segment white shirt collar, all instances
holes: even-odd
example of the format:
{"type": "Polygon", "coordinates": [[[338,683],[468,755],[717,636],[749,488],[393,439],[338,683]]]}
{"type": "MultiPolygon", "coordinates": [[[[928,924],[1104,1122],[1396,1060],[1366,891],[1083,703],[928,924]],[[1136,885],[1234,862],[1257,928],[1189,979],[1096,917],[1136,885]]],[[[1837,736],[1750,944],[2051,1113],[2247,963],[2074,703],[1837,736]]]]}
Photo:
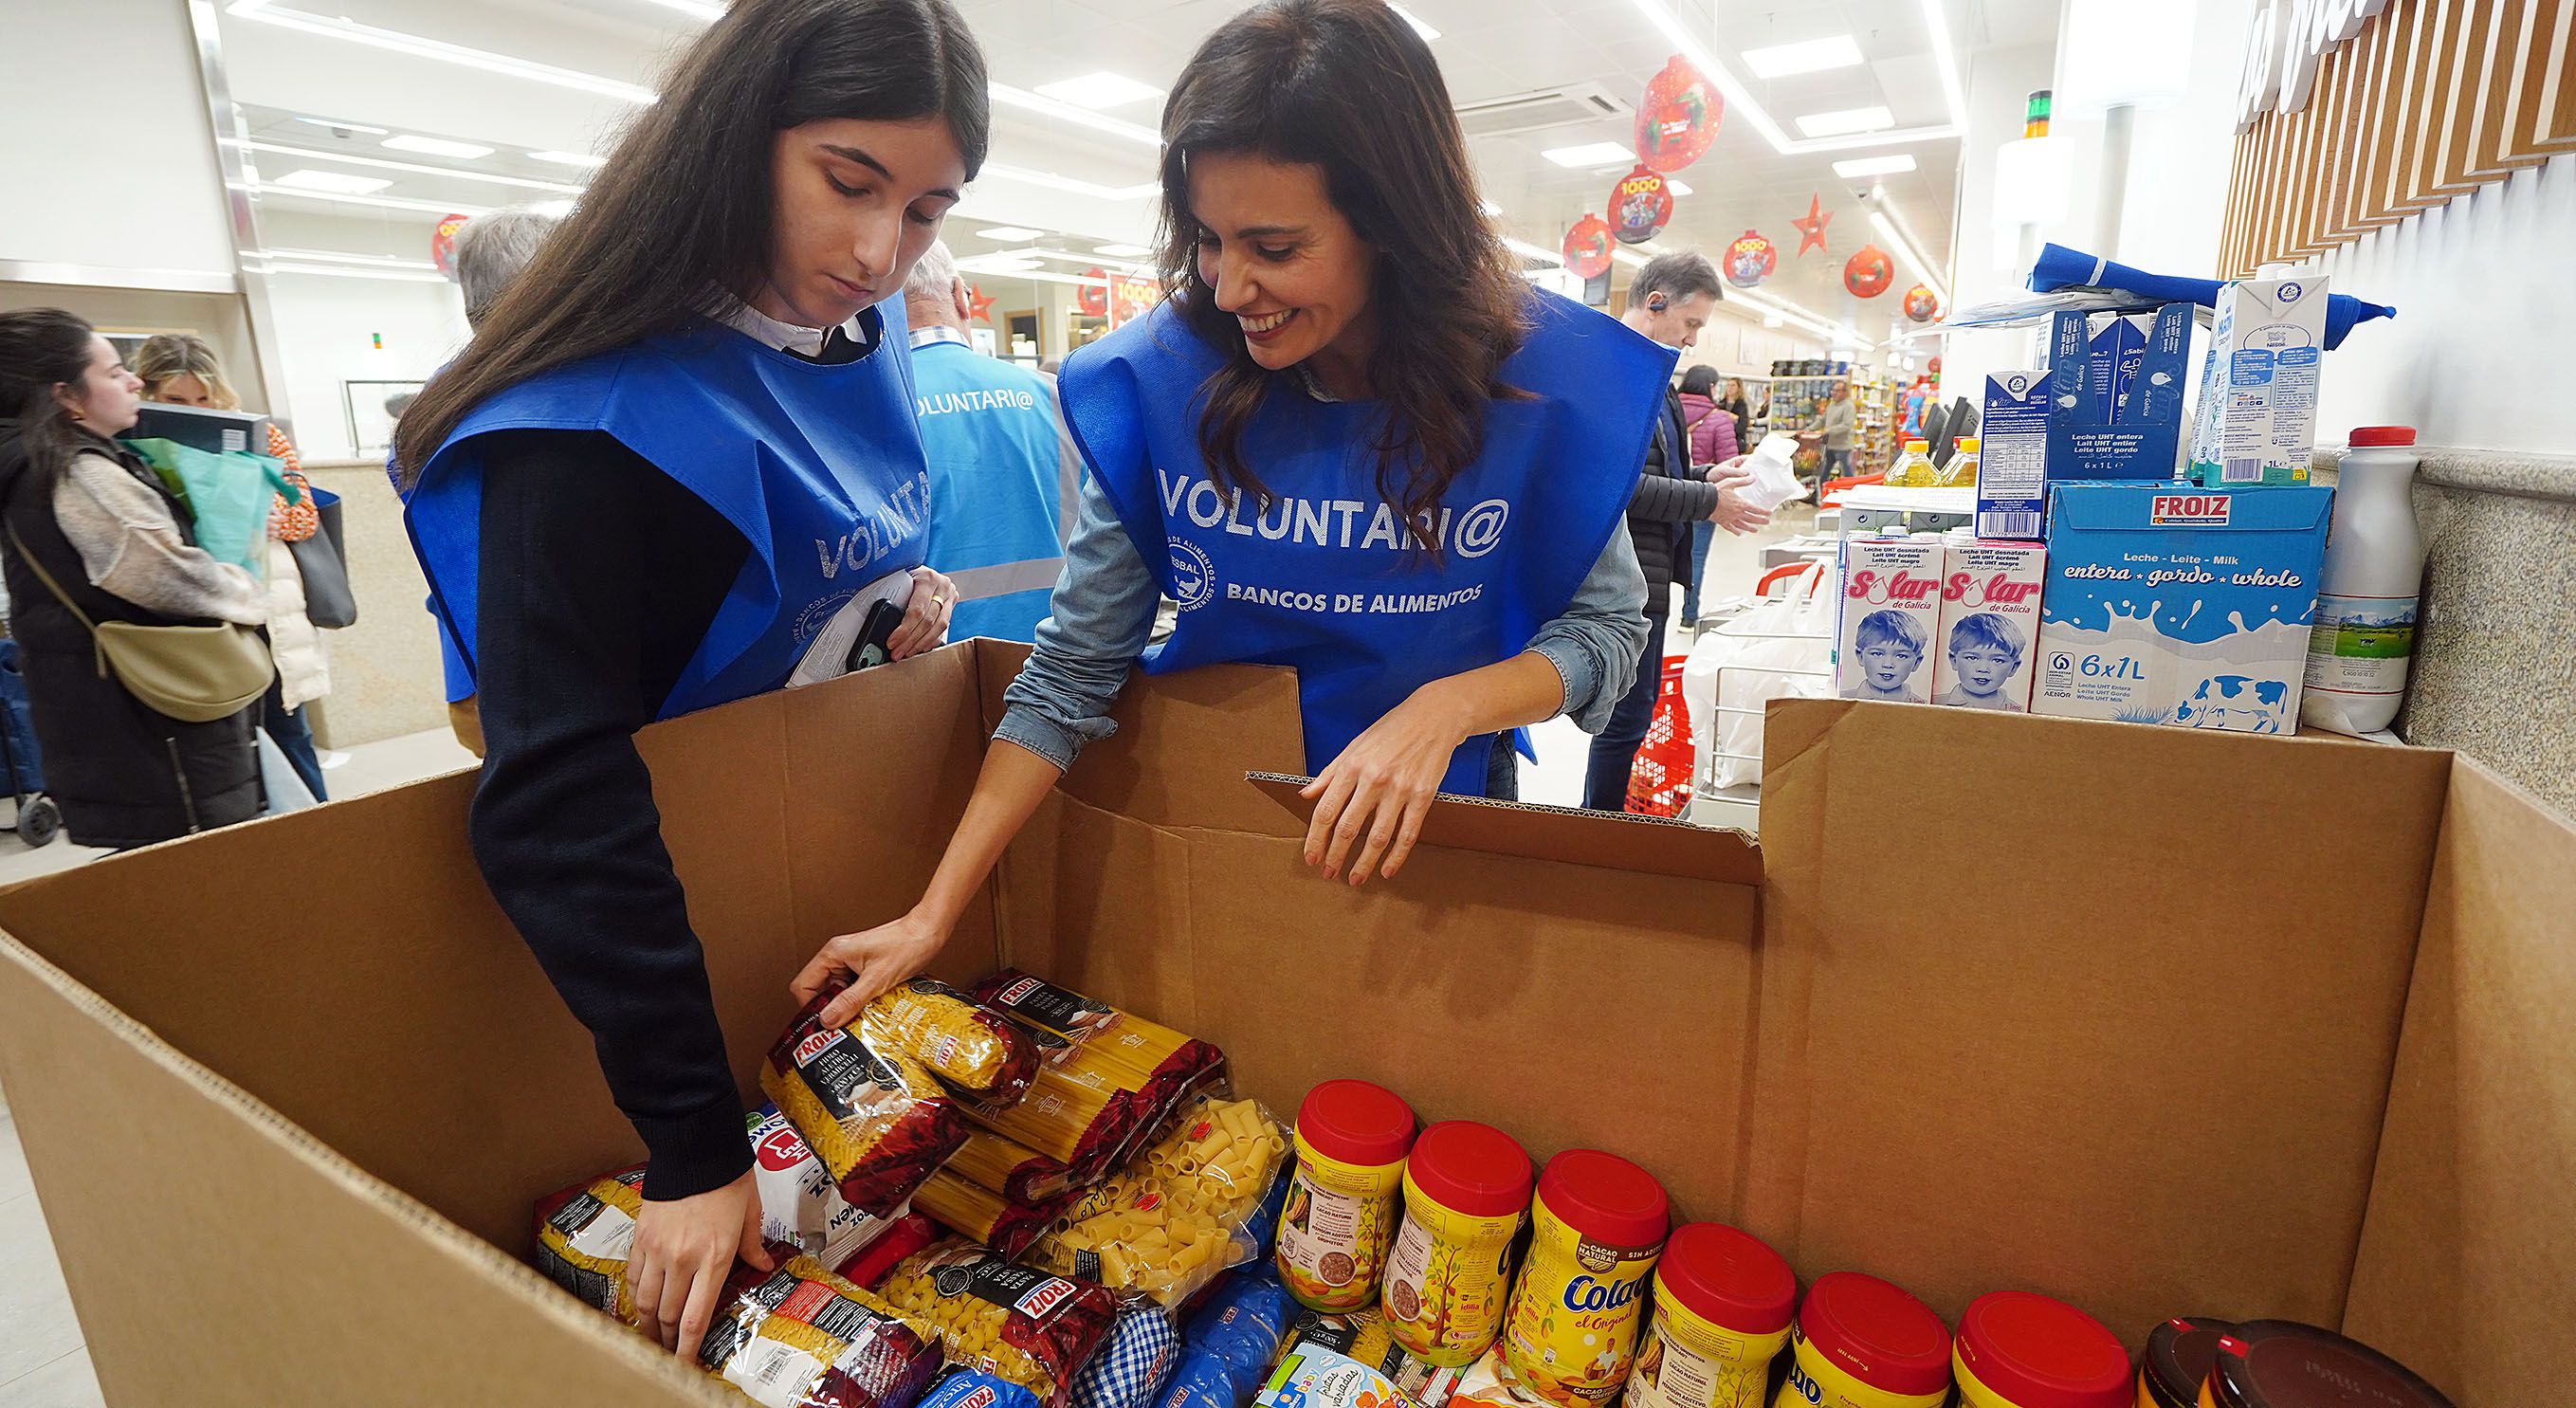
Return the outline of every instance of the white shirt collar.
{"type": "Polygon", "coordinates": [[[909,339],[911,348],[916,350],[932,345],[948,343],[972,347],[971,341],[963,331],[944,325],[931,325],[910,330],[909,339]]]}
{"type": "MultiPolygon", "coordinates": [[[[728,294],[719,298],[710,315],[760,342],[775,349],[812,357],[819,355],[830,330],[803,327],[772,318],[728,294]]],[[[868,309],[863,309],[840,326],[849,339],[863,348],[874,345],[875,335],[867,323],[868,309]]]]}

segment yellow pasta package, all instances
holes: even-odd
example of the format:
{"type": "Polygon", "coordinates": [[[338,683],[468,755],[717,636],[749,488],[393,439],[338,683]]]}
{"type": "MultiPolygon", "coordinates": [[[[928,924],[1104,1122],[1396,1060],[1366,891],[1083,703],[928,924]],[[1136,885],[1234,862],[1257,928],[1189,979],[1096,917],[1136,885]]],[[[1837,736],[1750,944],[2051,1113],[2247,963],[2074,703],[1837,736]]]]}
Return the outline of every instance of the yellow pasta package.
{"type": "Polygon", "coordinates": [[[639,1164],[590,1182],[564,1189],[541,1201],[536,1208],[536,1268],[584,1302],[632,1326],[639,1320],[626,1283],[626,1270],[642,1199],[640,1191],[646,1169],[639,1164]]]}
{"type": "Polygon", "coordinates": [[[1074,1201],[1030,1247],[1026,1259],[1049,1270],[1093,1280],[1119,1293],[1146,1297],[1175,1308],[1229,1266],[1258,1258],[1258,1241],[1245,1230],[1286,1164],[1287,1131],[1255,1102],[1207,1095],[1183,1112],[1179,1120],[1117,1175],[1074,1201]]]}
{"type": "Polygon", "coordinates": [[[1035,1081],[1021,1104],[999,1113],[976,1112],[990,1129],[1069,1166],[1075,1184],[1091,1184],[1116,1167],[1192,1093],[1217,1077],[1224,1055],[1216,1047],[1097,1000],[1051,985],[1017,970],[1005,970],[976,985],[975,999],[1036,1029],[1041,1056],[1035,1081]]]}
{"type": "Polygon", "coordinates": [[[896,1266],[877,1288],[877,1295],[899,1311],[936,1330],[952,1363],[977,1369],[1031,1389],[1048,1408],[1067,1408],[1074,1376],[1098,1348],[1115,1314],[1115,1301],[1103,1288],[1011,1264],[988,1249],[951,1238],[910,1256],[896,1266]]]}
{"type": "Polygon", "coordinates": [[[979,1127],[970,1131],[963,1146],[945,1165],[946,1170],[1012,1202],[1033,1206],[1058,1200],[1076,1186],[1066,1165],[992,1131],[979,1127]]]}
{"type": "Polygon", "coordinates": [[[1060,1196],[1051,1202],[1033,1206],[1002,1196],[956,1173],[953,1166],[934,1172],[912,1195],[911,1206],[949,1229],[990,1247],[1005,1257],[1017,1258],[1035,1238],[1047,1232],[1068,1197],[1060,1196]]]}

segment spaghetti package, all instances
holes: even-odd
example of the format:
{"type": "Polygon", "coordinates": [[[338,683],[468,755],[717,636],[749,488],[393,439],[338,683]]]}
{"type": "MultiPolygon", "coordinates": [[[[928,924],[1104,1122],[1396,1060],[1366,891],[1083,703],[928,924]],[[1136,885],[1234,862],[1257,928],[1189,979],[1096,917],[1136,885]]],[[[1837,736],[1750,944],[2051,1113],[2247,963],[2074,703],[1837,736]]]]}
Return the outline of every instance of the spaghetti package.
{"type": "Polygon", "coordinates": [[[924,1328],[907,1322],[883,1302],[809,1258],[796,1255],[771,1274],[740,1266],[727,1287],[728,1303],[710,1327],[699,1353],[700,1366],[764,1408],[911,1408],[939,1372],[940,1348],[924,1328]]]}
{"type": "Polygon", "coordinates": [[[1069,1408],[1073,1377],[1094,1354],[1110,1327],[1116,1304],[1105,1290],[1009,1263],[985,1248],[951,1238],[915,1254],[896,1266],[879,1288],[884,1301],[931,1326],[944,1343],[951,1362],[983,1371],[1031,1390],[1046,1408],[1069,1408]]]}
{"type": "Polygon", "coordinates": [[[827,1267],[838,1268],[887,1230],[902,1212],[882,1215],[867,1213],[848,1203],[830,1172],[774,1105],[765,1105],[745,1118],[754,1152],[754,1181],[762,1207],[764,1238],[806,1252],[827,1267]]]}
{"type": "Polygon", "coordinates": [[[536,1268],[585,1303],[632,1326],[638,1319],[626,1282],[626,1268],[635,1234],[646,1167],[640,1164],[585,1184],[562,1190],[537,1205],[536,1268]]]}
{"type": "Polygon", "coordinates": [[[1017,1259],[1037,1237],[1049,1231],[1065,1198],[1034,1207],[1016,1202],[958,1175],[952,1166],[934,1172],[913,1195],[913,1206],[955,1232],[987,1245],[1005,1257],[1017,1259]]]}
{"type": "Polygon", "coordinates": [[[962,1146],[968,1129],[957,1102],[913,1050],[921,1044],[919,1026],[908,1028],[891,1014],[883,998],[863,1009],[857,1021],[845,1028],[824,1027],[819,1017],[828,993],[808,1004],[768,1053],[759,1078],[763,1089],[822,1163],[851,1207],[871,1217],[892,1217],[924,1179],[962,1146]]]}
{"type": "Polygon", "coordinates": [[[1248,1408],[1284,1346],[1289,1327],[1299,1309],[1279,1279],[1275,1268],[1265,1259],[1227,1276],[1190,1318],[1185,1326],[1181,1359],[1160,1408],[1248,1408]]]}
{"type": "Polygon", "coordinates": [[[960,1097],[983,1109],[1001,1109],[1018,1103],[1033,1082],[1041,1057],[1035,1033],[952,987],[929,977],[914,977],[870,1002],[868,1013],[892,1041],[960,1097]]]}
{"type": "Polygon", "coordinates": [[[1173,1127],[1118,1174],[1066,1207],[1028,1253],[1033,1265],[1099,1282],[1117,1292],[1147,1297],[1175,1309],[1225,1268],[1258,1258],[1261,1246],[1250,1228],[1286,1164],[1287,1132],[1253,1101],[1207,1096],[1188,1108],[1173,1127]]]}
{"type": "Polygon", "coordinates": [[[1062,1197],[1076,1186],[1066,1165],[980,1126],[970,1132],[964,1145],[944,1168],[1012,1202],[1034,1206],[1062,1197]]]}
{"type": "Polygon", "coordinates": [[[1188,1095],[1216,1079],[1224,1056],[1215,1046],[1011,969],[978,983],[975,998],[1037,1029],[1042,1061],[1027,1098],[1017,1107],[984,1117],[990,1129],[1068,1166],[1076,1183],[1089,1185],[1125,1160],[1188,1095]]]}

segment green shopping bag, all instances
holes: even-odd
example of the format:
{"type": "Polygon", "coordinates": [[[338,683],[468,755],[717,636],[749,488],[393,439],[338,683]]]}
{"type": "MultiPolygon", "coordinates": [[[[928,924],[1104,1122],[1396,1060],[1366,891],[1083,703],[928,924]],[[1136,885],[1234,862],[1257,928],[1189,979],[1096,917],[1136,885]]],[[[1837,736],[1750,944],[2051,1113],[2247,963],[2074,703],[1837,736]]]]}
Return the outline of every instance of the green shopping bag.
{"type": "Polygon", "coordinates": [[[264,580],[269,516],[274,496],[282,492],[295,500],[297,492],[285,477],[283,461],[242,451],[213,453],[157,437],[123,442],[145,459],[193,512],[196,543],[217,560],[238,564],[264,580]]]}

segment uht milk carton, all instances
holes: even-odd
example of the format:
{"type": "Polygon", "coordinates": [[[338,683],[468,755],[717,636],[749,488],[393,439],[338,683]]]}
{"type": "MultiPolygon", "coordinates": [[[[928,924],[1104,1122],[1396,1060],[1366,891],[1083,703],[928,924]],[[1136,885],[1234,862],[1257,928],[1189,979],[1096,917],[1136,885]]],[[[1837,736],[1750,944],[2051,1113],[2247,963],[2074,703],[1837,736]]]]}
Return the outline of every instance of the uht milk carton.
{"type": "Polygon", "coordinates": [[[2078,483],[2052,484],[2046,570],[2033,713],[2282,734],[2294,732],[2333,491],[2313,486],[2232,490],[2190,484],[2078,483]]]}
{"type": "Polygon", "coordinates": [[[2191,444],[2190,477],[2207,486],[2308,484],[2328,305],[2328,280],[2323,274],[2304,274],[2282,279],[2233,281],[2221,288],[2191,444]]]}
{"type": "Polygon", "coordinates": [[[1945,545],[1938,537],[1845,537],[1840,544],[1843,592],[1839,602],[1834,688],[1842,698],[1923,704],[1930,698],[1932,646],[1940,615],[1940,579],[1945,563],[1945,545]]]}
{"type": "Polygon", "coordinates": [[[2019,712],[2029,709],[2035,674],[2036,648],[2046,576],[2044,546],[2020,541],[1954,541],[1947,544],[1940,619],[1934,642],[1934,704],[2019,712]]]}

